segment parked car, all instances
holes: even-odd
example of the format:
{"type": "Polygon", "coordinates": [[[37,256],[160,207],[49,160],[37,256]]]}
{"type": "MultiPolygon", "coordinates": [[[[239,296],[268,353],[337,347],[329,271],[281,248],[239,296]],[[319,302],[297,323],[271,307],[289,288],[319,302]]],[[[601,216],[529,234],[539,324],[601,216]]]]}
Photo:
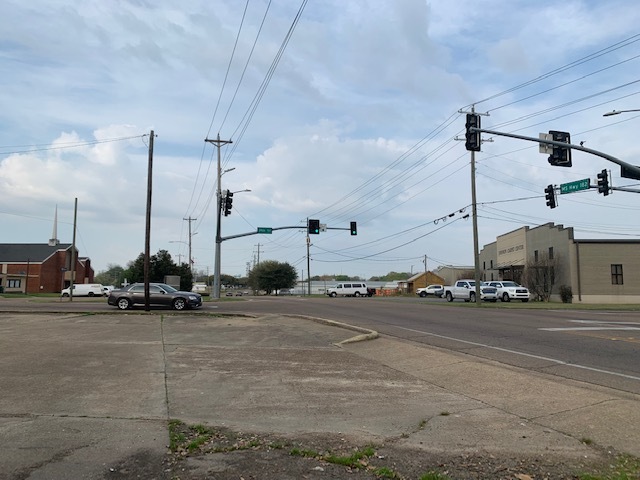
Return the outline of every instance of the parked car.
{"type": "Polygon", "coordinates": [[[497,297],[501,299],[504,302],[508,302],[512,299],[520,300],[523,302],[528,302],[530,298],[530,292],[526,287],[522,286],[515,282],[511,281],[492,281],[488,284],[497,288],[497,297]]]}
{"type": "MultiPolygon", "coordinates": [[[[171,286],[161,283],[149,283],[149,300],[151,305],[158,305],[169,306],[176,310],[183,310],[189,308],[199,308],[202,304],[202,295],[192,292],[186,292],[180,291],[171,286]]],[[[125,287],[111,291],[107,301],[109,305],[117,306],[119,309],[124,310],[131,308],[135,305],[145,305],[145,291],[143,283],[135,283],[125,287]]]]}
{"type": "Polygon", "coordinates": [[[103,285],[99,284],[75,284],[70,287],[68,287],[62,290],[60,295],[63,297],[69,297],[71,293],[71,288],[73,289],[73,296],[75,297],[86,296],[90,297],[97,296],[106,296],[103,285]]]}
{"type": "Polygon", "coordinates": [[[442,297],[444,293],[444,285],[429,285],[425,288],[418,288],[415,293],[421,297],[425,297],[429,295],[433,295],[438,297],[442,297]]]}
{"type": "MultiPolygon", "coordinates": [[[[475,280],[468,280],[464,279],[456,281],[454,285],[444,287],[444,295],[448,302],[451,302],[455,299],[462,299],[466,302],[476,302],[475,280]]],[[[497,288],[489,285],[485,282],[481,282],[480,287],[480,292],[481,300],[495,302],[497,301],[497,288]]]]}

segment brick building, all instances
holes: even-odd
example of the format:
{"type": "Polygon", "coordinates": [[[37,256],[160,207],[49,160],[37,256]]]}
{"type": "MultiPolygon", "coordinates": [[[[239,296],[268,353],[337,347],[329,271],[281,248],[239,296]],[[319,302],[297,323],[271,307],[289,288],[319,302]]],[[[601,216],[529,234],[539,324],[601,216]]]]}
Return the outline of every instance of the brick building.
{"type": "MultiPolygon", "coordinates": [[[[0,244],[0,287],[7,293],[57,293],[70,285],[72,277],[71,261],[72,245],[50,242],[46,244],[0,244]]],[[[94,272],[89,258],[80,257],[76,248],[75,273],[76,283],[94,283],[94,272]]]]}

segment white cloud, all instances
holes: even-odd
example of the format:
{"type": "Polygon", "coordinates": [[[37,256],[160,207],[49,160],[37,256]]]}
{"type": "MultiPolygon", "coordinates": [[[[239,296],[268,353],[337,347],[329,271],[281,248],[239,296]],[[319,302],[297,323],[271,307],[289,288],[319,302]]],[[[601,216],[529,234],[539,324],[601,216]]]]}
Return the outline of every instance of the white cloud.
{"type": "MultiPolygon", "coordinates": [[[[215,111],[245,4],[227,1],[152,2],[20,2],[8,0],[0,8],[0,196],[10,200],[3,208],[1,242],[45,242],[50,236],[54,206],[59,204],[60,235],[69,237],[74,197],[78,198],[81,253],[89,255],[97,269],[134,259],[142,250],[147,181],[148,135],[152,128],[157,135],[154,151],[152,248],[184,254],[187,215],[197,219],[194,246],[199,265],[213,270],[213,233],[215,229],[215,151],[204,136],[232,139],[234,143],[222,149],[224,166],[223,188],[252,191],[236,194],[232,215],[223,219],[224,235],[250,231],[258,226],[302,225],[311,214],[335,228],[347,227],[350,219],[360,222],[358,237],[331,230],[313,239],[314,270],[319,273],[383,274],[390,270],[406,270],[427,252],[436,262],[471,263],[470,222],[447,216],[471,204],[468,152],[453,138],[464,130],[464,118],[455,118],[460,107],[478,101],[478,111],[490,111],[482,125],[531,136],[552,129],[565,129],[589,147],[636,160],[634,117],[600,117],[607,110],[637,107],[637,41],[553,77],[494,98],[496,94],[635,35],[640,13],[631,0],[542,2],[492,0],[451,2],[422,0],[308,3],[255,113],[249,110],[300,5],[273,2],[240,87],[235,92],[268,3],[251,1],[215,116],[215,111]],[[349,261],[330,252],[338,251],[367,260],[349,261]],[[65,149],[71,142],[84,145],[65,149]]],[[[592,176],[610,163],[575,153],[573,169],[552,169],[534,145],[497,137],[477,155],[481,241],[523,225],[553,221],[597,232],[593,219],[599,218],[605,235],[628,231],[630,213],[637,214],[631,194],[562,196],[559,208],[551,211],[544,206],[543,186],[592,176]]],[[[266,245],[265,257],[299,264],[306,254],[304,233],[292,229],[224,242],[223,272],[240,275],[253,257],[257,241],[266,245]]],[[[625,184],[613,166],[615,184],[625,184]]]]}

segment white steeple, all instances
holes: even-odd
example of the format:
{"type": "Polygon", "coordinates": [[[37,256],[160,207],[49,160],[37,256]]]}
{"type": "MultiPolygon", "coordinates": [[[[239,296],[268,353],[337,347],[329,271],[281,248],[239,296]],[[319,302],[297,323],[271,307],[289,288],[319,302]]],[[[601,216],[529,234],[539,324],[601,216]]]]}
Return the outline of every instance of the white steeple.
{"type": "Polygon", "coordinates": [[[53,228],[52,237],[47,244],[50,246],[56,246],[60,244],[60,242],[57,238],[57,206],[56,204],[55,211],[53,228]]]}

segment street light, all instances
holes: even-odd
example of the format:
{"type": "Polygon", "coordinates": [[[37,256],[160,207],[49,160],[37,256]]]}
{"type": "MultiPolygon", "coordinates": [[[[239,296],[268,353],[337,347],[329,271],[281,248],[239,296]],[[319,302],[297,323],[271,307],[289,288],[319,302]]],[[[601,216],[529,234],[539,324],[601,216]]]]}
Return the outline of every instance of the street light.
{"type": "Polygon", "coordinates": [[[193,261],[192,258],[192,248],[191,239],[195,234],[196,236],[198,232],[189,235],[189,242],[181,241],[169,241],[169,243],[182,243],[188,246],[188,266],[191,271],[193,261]]]}
{"type": "Polygon", "coordinates": [[[604,117],[617,115],[623,113],[636,112],[640,112],[640,109],[631,109],[627,110],[621,110],[619,111],[613,110],[602,115],[604,116],[604,117]]]}

